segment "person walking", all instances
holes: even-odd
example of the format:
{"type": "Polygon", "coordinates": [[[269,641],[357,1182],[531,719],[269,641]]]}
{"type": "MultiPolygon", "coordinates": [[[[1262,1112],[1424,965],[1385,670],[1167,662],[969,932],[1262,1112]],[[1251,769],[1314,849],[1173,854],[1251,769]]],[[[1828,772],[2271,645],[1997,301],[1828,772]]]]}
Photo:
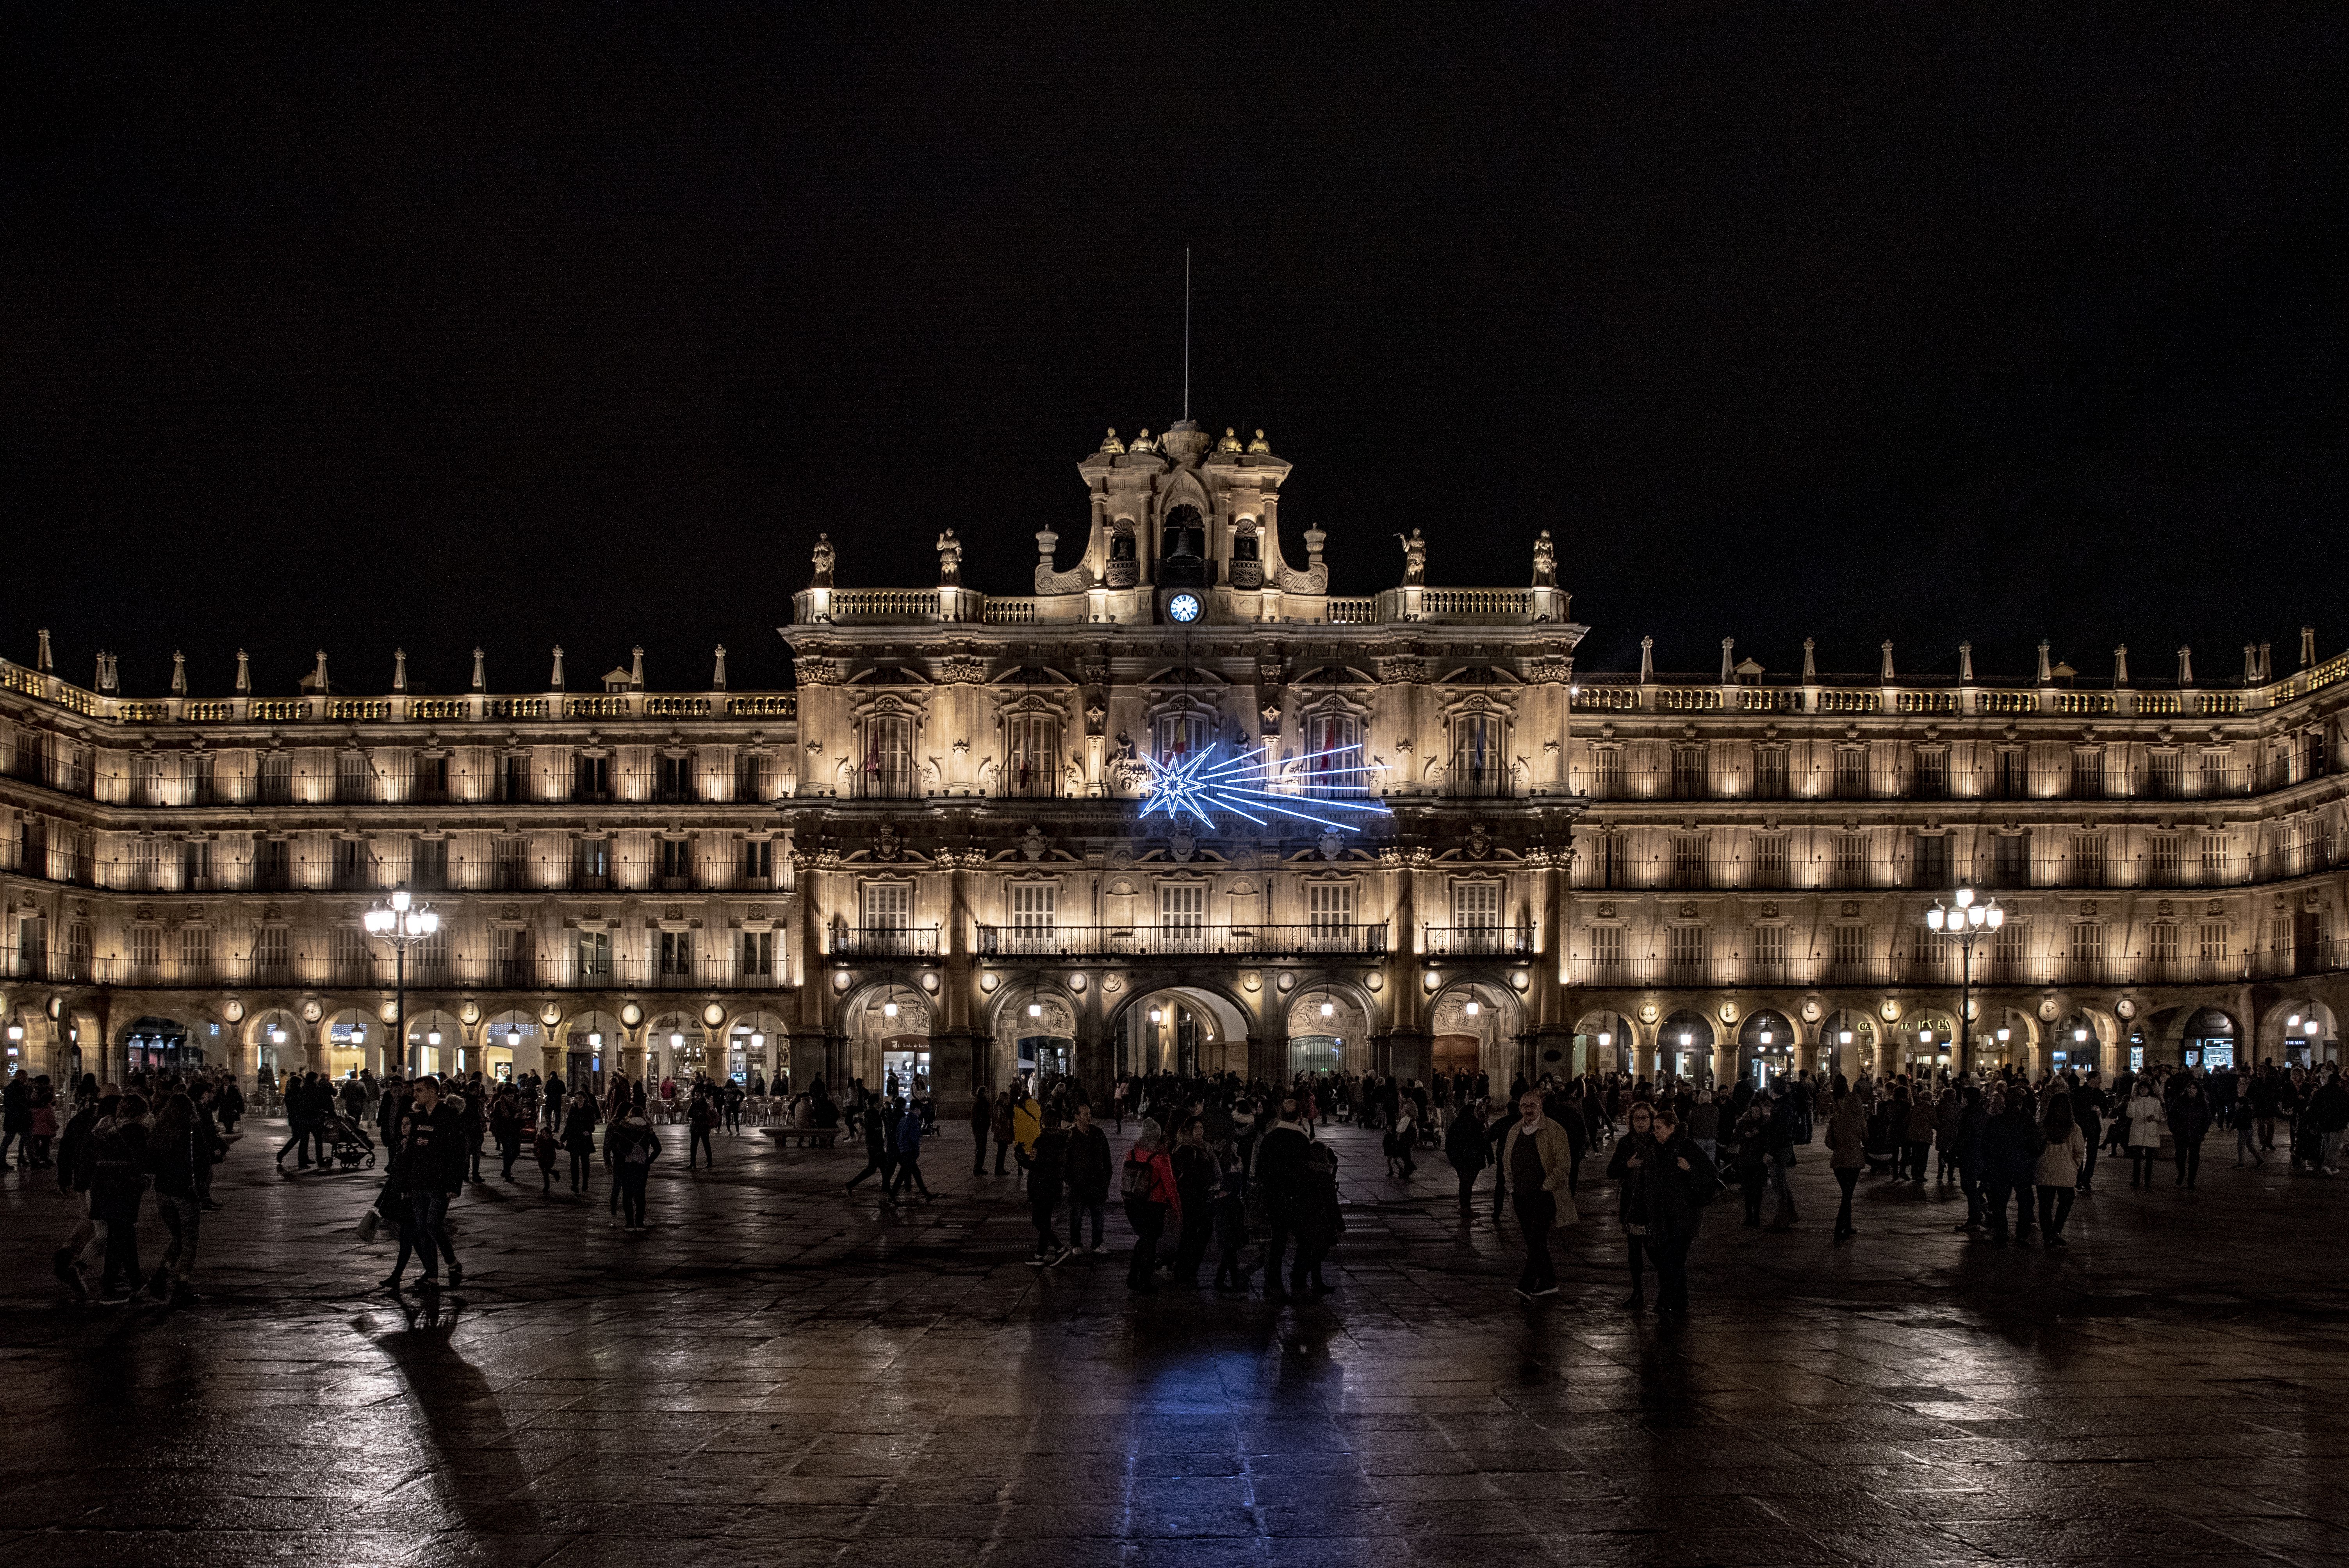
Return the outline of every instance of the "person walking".
{"type": "Polygon", "coordinates": [[[612,1222],[626,1231],[646,1229],[646,1203],[649,1171],[663,1150],[658,1135],[652,1126],[642,1101],[632,1099],[628,1111],[606,1130],[606,1148],[621,1204],[620,1217],[612,1222]]]}
{"type": "Polygon", "coordinates": [[[133,1092],[118,1097],[109,1112],[101,1100],[100,1114],[82,1154],[89,1165],[88,1183],[94,1230],[91,1246],[102,1258],[98,1299],[109,1304],[126,1302],[141,1283],[137,1247],[137,1224],[140,1200],[148,1180],[146,1101],[133,1092]]]}
{"type": "Polygon", "coordinates": [[[1253,1266],[1243,1262],[1243,1253],[1248,1239],[1245,1172],[1236,1160],[1221,1171],[1214,1200],[1214,1219],[1219,1261],[1212,1289],[1217,1294],[1245,1294],[1253,1266]]]}
{"type": "Polygon", "coordinates": [[[30,1168],[33,1119],[33,1087],[31,1078],[20,1067],[0,1090],[0,1167],[5,1167],[10,1143],[15,1143],[18,1170],[30,1168]]]}
{"type": "Polygon", "coordinates": [[[1444,1153],[1458,1179],[1458,1204],[1464,1219],[1474,1219],[1474,1191],[1478,1176],[1493,1157],[1481,1102],[1470,1101],[1460,1107],[1444,1136],[1444,1153]]]}
{"type": "MultiPolygon", "coordinates": [[[[1866,1159],[1866,1117],[1843,1074],[1838,1073],[1833,1082],[1831,1109],[1826,1136],[1832,1171],[1840,1190],[1840,1201],[1832,1239],[1838,1242],[1857,1235],[1852,1209],[1855,1189],[1866,1159]]],[[[1952,1117],[1951,1131],[1945,1136],[1954,1140],[1956,1121],[1952,1117]]]]}
{"type": "Polygon", "coordinates": [[[973,1176],[978,1179],[985,1174],[985,1158],[993,1116],[993,1099],[988,1085],[981,1083],[975,1090],[968,1120],[974,1141],[973,1176]]]}
{"type": "MultiPolygon", "coordinates": [[[[1634,1313],[1646,1310],[1643,1277],[1648,1235],[1644,1184],[1657,1152],[1654,1108],[1649,1101],[1634,1101],[1629,1109],[1625,1131],[1617,1143],[1609,1163],[1608,1177],[1619,1182],[1619,1222],[1626,1242],[1632,1291],[1622,1305],[1634,1313]]],[[[1758,1198],[1750,1200],[1758,1224],[1758,1198]]],[[[1748,1119],[1757,1113],[1749,1109],[1748,1119]]]]}
{"type": "Polygon", "coordinates": [[[1160,1237],[1171,1222],[1180,1223],[1180,1196],[1172,1164],[1163,1147],[1163,1138],[1155,1122],[1144,1121],[1121,1173],[1121,1194],[1128,1219],[1136,1234],[1126,1280],[1130,1293],[1154,1294],[1156,1253],[1160,1237]]]}
{"type": "Polygon", "coordinates": [[[1994,1245],[2004,1247],[2009,1242],[2007,1206],[2011,1198],[2018,1201],[2014,1240],[2026,1243],[2033,1227],[2032,1195],[2041,1136],[2025,1097],[2018,1091],[2010,1093],[2000,1113],[1991,1119],[1982,1138],[1991,1238],[1994,1245]]]}
{"type": "Polygon", "coordinates": [[[561,1151],[561,1145],[553,1119],[557,1108],[549,1106],[545,1116],[537,1122],[533,1130],[533,1150],[536,1162],[542,1172],[542,1195],[552,1195],[552,1176],[561,1151]]]}
{"type": "Polygon", "coordinates": [[[866,1178],[876,1174],[881,1178],[883,1200],[892,1202],[895,1165],[888,1128],[878,1112],[868,1109],[860,1119],[866,1154],[865,1165],[845,1183],[844,1191],[853,1191],[866,1178]]]}
{"type": "Polygon", "coordinates": [[[698,1087],[691,1098],[688,1109],[689,1142],[688,1149],[688,1172],[696,1169],[696,1155],[699,1155],[705,1167],[714,1170],[714,1150],[711,1139],[719,1116],[710,1095],[698,1087]]]}
{"type": "Polygon", "coordinates": [[[2069,1096],[2075,1121],[2085,1140],[2085,1157],[2081,1164],[2076,1191],[2082,1195],[2092,1195],[2094,1177],[2103,1130],[2102,1123],[2106,1109],[2104,1094],[2096,1085],[2093,1069],[2087,1078],[2074,1088],[2069,1096]]]}
{"type": "Polygon", "coordinates": [[[1006,1163],[1013,1140],[1013,1103],[1017,1089],[1016,1084],[995,1098],[990,1113],[989,1131],[995,1145],[994,1175],[1000,1176],[1006,1174],[1006,1163]]]}
{"type": "Polygon", "coordinates": [[[1042,1119],[1042,1127],[1031,1147],[1018,1151],[1018,1159],[1026,1175],[1032,1225],[1037,1234],[1030,1266],[1044,1268],[1055,1266],[1068,1256],[1071,1249],[1059,1244],[1054,1215],[1064,1184],[1070,1140],[1057,1110],[1047,1108],[1042,1119]]]}
{"type": "Polygon", "coordinates": [[[2167,1119],[2172,1138],[2177,1185],[2191,1190],[2196,1186],[2201,1148],[2211,1120],[2210,1106],[2198,1078],[2190,1073],[2185,1075],[2183,1087],[2168,1109],[2167,1119]]]}
{"type": "Polygon", "coordinates": [[[2132,1188],[2150,1188],[2152,1166],[2159,1150],[2161,1129],[2166,1117],[2150,1078],[2138,1078],[2127,1106],[2127,1145],[2132,1163],[2132,1188]]]}
{"type": "Polygon", "coordinates": [[[502,1180],[508,1182],[514,1181],[513,1169],[522,1149],[524,1118],[520,1093],[511,1083],[501,1084],[492,1100],[488,1119],[490,1133],[499,1148],[502,1168],[502,1180]]]}
{"type": "Polygon", "coordinates": [[[1213,1199],[1219,1173],[1216,1159],[1206,1144],[1203,1120],[1195,1117],[1185,1123],[1171,1161],[1176,1181],[1181,1220],[1173,1270],[1174,1284],[1195,1289],[1199,1285],[1198,1274],[1214,1233],[1213,1199]]]}
{"type": "Polygon", "coordinates": [[[1115,1162],[1108,1139],[1096,1123],[1090,1104],[1081,1101],[1077,1106],[1064,1156],[1065,1179],[1070,1213],[1069,1252],[1087,1251],[1091,1256],[1104,1253],[1104,1227],[1109,1191],[1115,1174],[1115,1162]],[[1091,1225],[1091,1246],[1084,1242],[1084,1225],[1089,1217],[1091,1225]]]}
{"type": "Polygon", "coordinates": [[[595,1131],[601,1115],[597,1103],[583,1088],[573,1090],[564,1102],[562,1144],[569,1155],[570,1190],[574,1195],[588,1191],[592,1160],[595,1152],[595,1131]]]}
{"type": "Polygon", "coordinates": [[[900,1106],[894,1138],[897,1166],[890,1190],[892,1195],[917,1189],[924,1202],[932,1200],[918,1162],[924,1129],[921,1116],[900,1106]]]}
{"type": "Polygon", "coordinates": [[[1546,1115],[1542,1095],[1530,1089],[1519,1100],[1519,1118],[1504,1138],[1500,1163],[1515,1192],[1515,1211],[1526,1256],[1516,1293],[1529,1300],[1559,1293],[1549,1240],[1553,1227],[1577,1223],[1578,1217],[1569,1188],[1573,1155],[1572,1145],[1564,1127],[1546,1115]]]}
{"type": "Polygon", "coordinates": [[[409,1224],[402,1229],[396,1265],[383,1285],[396,1294],[402,1289],[401,1277],[412,1251],[420,1254],[422,1287],[438,1288],[440,1260],[446,1257],[451,1288],[461,1284],[462,1270],[446,1233],[445,1220],[450,1199],[461,1190],[466,1171],[465,1150],[459,1112],[440,1096],[439,1079],[425,1074],[414,1080],[411,1099],[400,1120],[394,1171],[409,1194],[409,1224]]]}
{"type": "Polygon", "coordinates": [[[197,1252],[202,1212],[199,1200],[202,1171],[209,1163],[212,1150],[189,1094],[173,1092],[166,1100],[147,1141],[148,1162],[155,1181],[159,1210],[171,1239],[160,1264],[147,1285],[150,1296],[182,1306],[198,1299],[191,1283],[197,1252]]]}
{"type": "Polygon", "coordinates": [[[2036,1157],[2034,1175],[2042,1245],[2054,1250],[2069,1246],[2062,1233],[2075,1200],[2081,1172],[2090,1146],[2085,1130],[2078,1123],[2068,1095],[2050,1094],[2041,1128],[2045,1142],[2036,1157]]]}
{"type": "Polygon", "coordinates": [[[1660,1327],[1683,1325],[1689,1310],[1687,1272],[1688,1258],[1701,1226],[1702,1212],[1722,1186],[1713,1161],[1678,1123],[1669,1102],[1656,1112],[1653,1153],[1642,1191],[1646,1202],[1650,1248],[1655,1259],[1659,1282],[1657,1314],[1660,1327]]]}
{"type": "Polygon", "coordinates": [[[1266,1298],[1283,1302],[1289,1297],[1280,1271],[1299,1219],[1309,1194],[1305,1161],[1313,1140],[1301,1120],[1299,1101],[1293,1097],[1281,1100],[1276,1123],[1262,1138],[1257,1163],[1257,1180],[1263,1191],[1269,1233],[1264,1262],[1266,1298]]]}

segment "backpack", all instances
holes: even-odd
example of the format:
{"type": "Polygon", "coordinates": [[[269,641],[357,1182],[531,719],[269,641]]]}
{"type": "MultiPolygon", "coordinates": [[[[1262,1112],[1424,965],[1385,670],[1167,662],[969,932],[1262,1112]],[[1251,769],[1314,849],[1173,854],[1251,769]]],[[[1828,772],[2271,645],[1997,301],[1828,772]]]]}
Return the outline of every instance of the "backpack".
{"type": "Polygon", "coordinates": [[[1121,1198],[1130,1202],[1154,1202],[1155,1181],[1153,1161],[1130,1158],[1124,1163],[1121,1180],[1121,1198]]]}

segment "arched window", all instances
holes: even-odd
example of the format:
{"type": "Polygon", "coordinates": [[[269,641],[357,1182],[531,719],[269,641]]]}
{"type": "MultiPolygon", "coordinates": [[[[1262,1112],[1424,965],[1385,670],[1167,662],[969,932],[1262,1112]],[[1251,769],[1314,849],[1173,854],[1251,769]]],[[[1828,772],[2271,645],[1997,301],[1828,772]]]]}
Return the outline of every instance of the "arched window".
{"type": "Polygon", "coordinates": [[[1201,751],[1213,743],[1215,727],[1212,715],[1195,710],[1179,710],[1160,715],[1154,723],[1154,753],[1161,764],[1168,764],[1201,751]]]}
{"type": "Polygon", "coordinates": [[[1454,796],[1496,797],[1506,792],[1506,772],[1502,720],[1498,715],[1473,713],[1462,716],[1456,722],[1452,782],[1454,796]]]}
{"type": "Polygon", "coordinates": [[[1004,793],[1014,798],[1051,798],[1059,793],[1060,723],[1056,717],[1047,714],[1016,715],[1006,720],[1008,756],[1003,776],[1004,793]]]}
{"type": "Polygon", "coordinates": [[[865,749],[859,771],[859,794],[864,798],[902,799],[913,797],[915,781],[912,720],[901,716],[876,716],[865,721],[865,749]]]}

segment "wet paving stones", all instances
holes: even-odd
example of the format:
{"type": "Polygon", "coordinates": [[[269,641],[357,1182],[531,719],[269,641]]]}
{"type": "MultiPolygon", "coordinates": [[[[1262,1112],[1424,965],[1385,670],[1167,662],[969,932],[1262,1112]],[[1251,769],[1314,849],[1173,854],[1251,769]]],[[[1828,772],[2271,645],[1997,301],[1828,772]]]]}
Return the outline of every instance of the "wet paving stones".
{"type": "Polygon", "coordinates": [[[1326,1300],[1286,1309],[1200,1293],[1126,1294],[1123,1222],[1112,1215],[1111,1253],[1030,1270],[1028,1207],[1013,1178],[973,1177],[957,1131],[933,1142],[924,1166],[936,1200],[891,1206],[840,1191],[854,1159],[721,1136],[717,1172],[688,1175],[670,1154],[653,1176],[649,1233],[611,1230],[603,1180],[584,1200],[492,1179],[456,1205],[464,1287],[397,1299],[377,1289],[393,1248],[355,1239],[373,1174],[274,1175],[260,1122],[219,1176],[193,1307],[73,1305],[47,1270],[70,1213],[45,1171],[0,1178],[0,1553],[9,1563],[590,1565],[1326,1564],[2302,1563],[2349,1565],[2349,1306],[2343,1295],[2344,1185],[2215,1163],[2196,1191],[2133,1191],[2109,1165],[2073,1216],[2069,1252],[1992,1248],[1952,1233],[1963,1202],[1940,1187],[1864,1182],[1856,1243],[1829,1243],[1833,1186],[1814,1149],[1795,1170],[1801,1223],[1783,1236],[1742,1229],[1733,1200],[1712,1212],[1692,1260],[1694,1321],[1675,1334],[1630,1313],[1610,1189],[1593,1180],[1561,1248],[1565,1293],[1533,1307],[1515,1299],[1516,1233],[1484,1201],[1464,1223],[1440,1163],[1393,1182],[1370,1138],[1336,1129],[1349,1217],[1326,1300]]]}

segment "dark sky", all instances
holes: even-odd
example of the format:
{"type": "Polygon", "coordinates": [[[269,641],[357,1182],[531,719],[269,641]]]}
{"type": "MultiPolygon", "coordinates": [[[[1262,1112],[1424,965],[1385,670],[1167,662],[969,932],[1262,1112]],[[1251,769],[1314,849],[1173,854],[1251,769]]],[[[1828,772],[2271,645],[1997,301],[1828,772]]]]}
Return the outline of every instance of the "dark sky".
{"type": "Polygon", "coordinates": [[[939,527],[968,542],[966,582],[1026,593],[1040,525],[1082,531],[1078,462],[1107,426],[1162,428],[1180,414],[1182,247],[1196,251],[1193,408],[1204,424],[1264,426],[1295,468],[1283,521],[1326,527],[1341,592],[1392,584],[1398,529],[1424,528],[1436,583],[1524,583],[1536,529],[1554,531],[1592,667],[1623,667],[1651,633],[1666,668],[1710,670],[1723,634],[1780,671],[1816,635],[1826,667],[1868,671],[1889,636],[1906,670],[1947,670],[1970,635],[1984,678],[2026,676],[2039,637],[2095,676],[2121,640],[2147,676],[2191,641],[2205,676],[2238,676],[2246,639],[2349,647],[2344,611],[2344,12],[2242,7],[1350,7],[1324,18],[1163,4],[1143,7],[699,10],[610,5],[370,16],[312,7],[15,8],[6,26],[0,279],[0,654],[26,660],[44,624],[74,679],[111,646],[130,693],[160,691],[182,646],[198,692],[225,690],[242,645],[264,690],[287,691],[324,645],[340,686],[383,690],[399,644],[420,686],[460,688],[478,641],[498,689],[538,689],[559,640],[575,685],[645,645],[655,687],[698,687],[721,640],[738,686],[787,680],[779,625],[819,529],[839,542],[845,583],[926,583],[939,527]]]}

